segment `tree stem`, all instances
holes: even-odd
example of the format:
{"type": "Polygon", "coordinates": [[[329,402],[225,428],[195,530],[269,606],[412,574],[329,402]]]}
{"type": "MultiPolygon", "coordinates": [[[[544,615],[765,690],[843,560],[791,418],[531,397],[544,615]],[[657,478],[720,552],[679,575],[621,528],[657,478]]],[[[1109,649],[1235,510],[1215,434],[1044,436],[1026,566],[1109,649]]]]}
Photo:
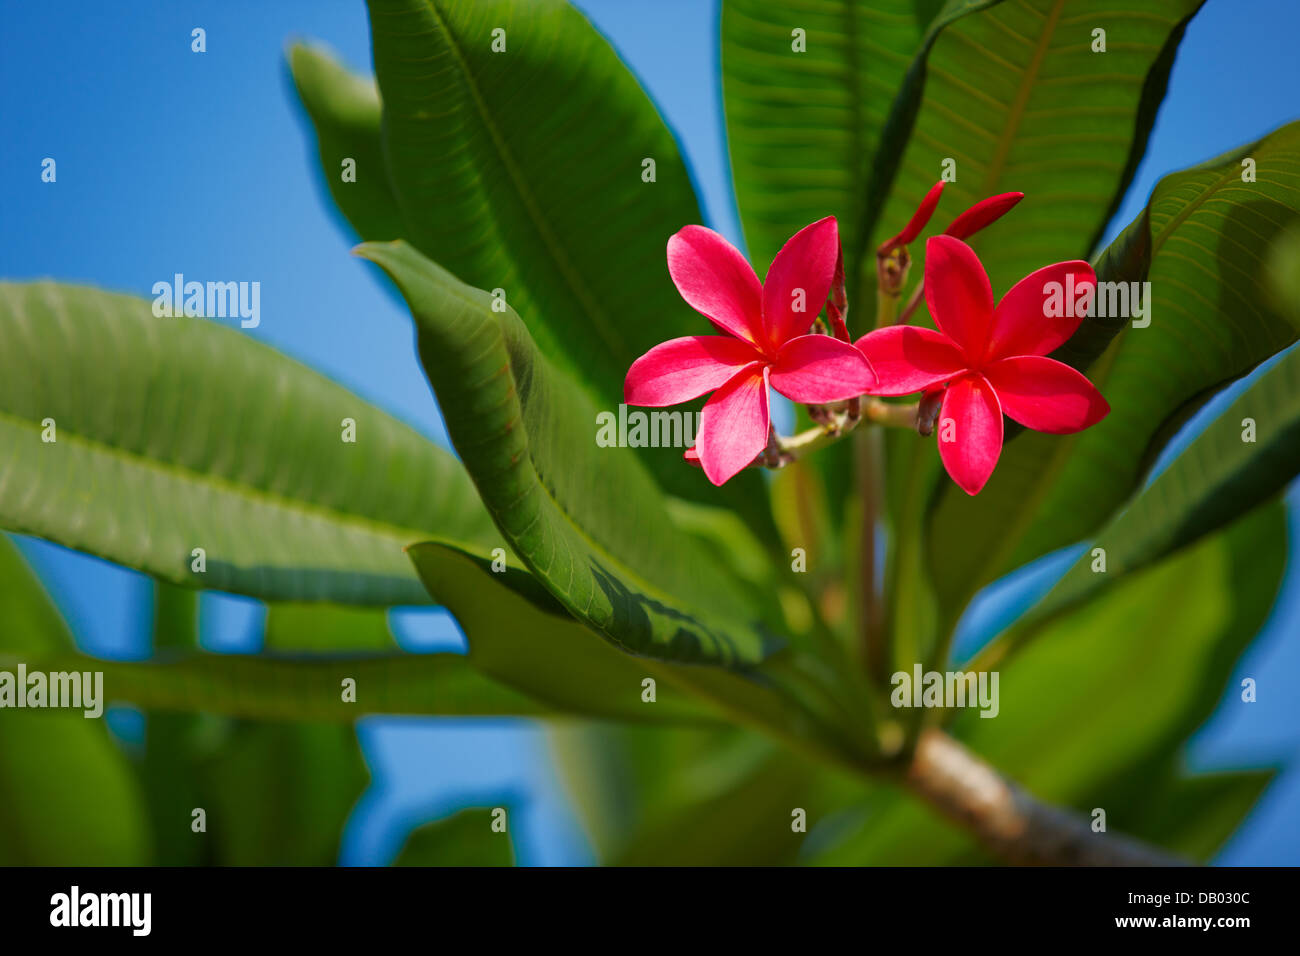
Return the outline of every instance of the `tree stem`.
{"type": "Polygon", "coordinates": [[[865,668],[872,679],[884,685],[887,673],[887,655],[881,599],[877,589],[876,534],[883,488],[880,433],[874,430],[866,434],[860,434],[855,441],[855,460],[862,513],[859,540],[859,634],[865,668]]]}
{"type": "Polygon", "coordinates": [[[1000,775],[994,768],[941,731],[928,729],[921,735],[904,778],[906,786],[935,809],[973,834],[987,849],[1004,862],[1020,865],[1087,866],[1187,866],[1186,861],[1120,834],[1093,831],[1089,821],[1079,815],[1041,802],[1000,775]]]}

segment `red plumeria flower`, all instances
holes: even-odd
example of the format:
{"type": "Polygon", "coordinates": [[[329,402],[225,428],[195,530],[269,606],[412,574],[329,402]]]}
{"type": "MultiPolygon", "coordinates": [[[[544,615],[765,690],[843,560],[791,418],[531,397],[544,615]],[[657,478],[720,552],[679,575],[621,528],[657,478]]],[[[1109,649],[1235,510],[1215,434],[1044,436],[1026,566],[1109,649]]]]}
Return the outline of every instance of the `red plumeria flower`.
{"type": "Polygon", "coordinates": [[[1003,413],[1030,429],[1055,434],[1073,433],[1097,423],[1109,412],[1109,405],[1087,378],[1069,366],[1045,356],[1069,339],[1082,321],[1086,305],[1095,294],[1095,274],[1086,261],[1065,261],[1039,269],[1017,283],[995,308],[989,279],[974,251],[962,241],[942,234],[927,242],[924,284],[927,303],[939,331],[911,326],[891,326],[871,332],[855,343],[871,362],[881,381],[872,394],[895,396],[928,391],[946,384],[936,430],[942,462],[952,479],[971,496],[981,491],[998,461],[1003,441],[1003,413]],[[1052,282],[1069,289],[1067,276],[1072,277],[1077,302],[1068,303],[1063,317],[1050,317],[1046,306],[1052,282]]]}
{"type": "MultiPolygon", "coordinates": [[[[1021,192],[1009,192],[989,197],[976,203],[958,216],[942,234],[964,239],[991,224],[1013,208],[1025,195],[1021,192]]],[[[905,227],[898,234],[882,243],[877,254],[884,255],[915,240],[927,224],[939,201],[946,182],[941,180],[930,189],[905,227]]]]}
{"type": "Polygon", "coordinates": [[[669,274],[685,301],[711,321],[725,335],[680,337],[658,345],[632,363],[625,382],[625,402],[634,405],[660,407],[682,403],[713,391],[702,411],[695,449],[708,480],[719,486],[752,463],[767,445],[770,427],[768,385],[798,403],[823,404],[859,396],[875,385],[876,377],[860,350],[831,336],[806,334],[827,298],[840,249],[836,219],[829,216],[800,230],[777,253],[763,285],[741,253],[716,232],[696,225],[686,226],[668,240],[667,255],[669,274]]]}

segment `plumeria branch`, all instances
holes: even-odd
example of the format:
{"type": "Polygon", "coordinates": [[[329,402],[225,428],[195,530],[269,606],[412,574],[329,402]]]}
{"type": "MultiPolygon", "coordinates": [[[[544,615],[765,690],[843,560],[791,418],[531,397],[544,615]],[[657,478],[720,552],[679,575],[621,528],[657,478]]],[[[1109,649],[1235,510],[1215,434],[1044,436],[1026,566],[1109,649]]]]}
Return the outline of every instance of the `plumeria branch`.
{"type": "Polygon", "coordinates": [[[1123,835],[1093,831],[1088,820],[1074,813],[1041,802],[999,774],[993,767],[941,731],[929,730],[922,735],[903,778],[906,786],[921,799],[972,834],[1001,861],[1019,865],[1077,866],[1183,866],[1187,861],[1123,835]]]}
{"type": "Polygon", "coordinates": [[[812,428],[788,437],[777,436],[774,430],[770,433],[768,447],[753,461],[756,467],[779,468],[837,441],[865,421],[888,427],[913,428],[917,426],[920,403],[892,404],[876,398],[864,397],[848,401],[841,410],[821,405],[815,415],[823,421],[812,428]]]}

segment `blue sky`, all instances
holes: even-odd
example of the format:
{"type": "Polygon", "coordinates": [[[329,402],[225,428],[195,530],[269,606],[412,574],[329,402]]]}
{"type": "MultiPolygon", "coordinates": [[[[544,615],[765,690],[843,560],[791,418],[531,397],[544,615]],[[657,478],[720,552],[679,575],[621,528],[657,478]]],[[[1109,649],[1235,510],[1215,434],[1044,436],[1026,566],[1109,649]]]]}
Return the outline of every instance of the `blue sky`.
{"type": "MultiPolygon", "coordinates": [[[[333,210],[315,167],[314,142],[295,103],[284,65],[284,45],[295,36],[324,40],[355,68],[370,67],[367,22],[361,0],[193,3],[142,0],[128,6],[73,2],[74,15],[36,4],[7,7],[0,37],[0,103],[10,137],[0,152],[0,205],[6,229],[0,276],[49,276],[147,295],[154,280],[179,273],[262,282],[262,340],[308,363],[440,441],[446,436],[412,351],[409,317],[365,264],[347,255],[353,241],[333,210]],[[46,155],[58,159],[58,184],[39,183],[39,162],[46,155]],[[190,29],[206,29],[208,53],[190,53],[190,29]]],[[[583,862],[591,858],[545,755],[541,730],[513,723],[368,719],[360,730],[375,781],[348,825],[343,862],[387,861],[412,826],[466,804],[511,802],[521,863],[583,862]]],[[[1300,5],[1290,0],[1212,0],[1188,29],[1144,163],[1110,231],[1113,235],[1134,217],[1159,176],[1226,151],[1295,118],[1300,5]]],[[[708,0],[580,0],[582,8],[637,73],[674,129],[692,166],[710,224],[739,243],[717,92],[716,3],[708,0]]],[[[1300,641],[1296,632],[1300,578],[1292,561],[1285,592],[1266,631],[1238,668],[1262,676],[1260,704],[1216,717],[1195,741],[1192,763],[1198,768],[1250,766],[1291,760],[1300,748],[1300,700],[1283,700],[1282,676],[1300,674],[1300,641]]],[[[63,609],[83,647],[99,655],[144,654],[150,585],[140,576],[41,542],[22,543],[63,609]]],[[[1226,863],[1292,863],[1300,858],[1300,834],[1292,822],[1300,801],[1300,772],[1282,777],[1220,859],[1226,863]]],[[[215,650],[255,648],[261,617],[255,602],[206,596],[203,641],[215,650]]],[[[1051,564],[984,598],[962,631],[965,647],[985,639],[1052,569],[1051,564]]],[[[409,611],[393,615],[403,646],[416,649],[457,642],[454,624],[441,612],[409,611]]]]}

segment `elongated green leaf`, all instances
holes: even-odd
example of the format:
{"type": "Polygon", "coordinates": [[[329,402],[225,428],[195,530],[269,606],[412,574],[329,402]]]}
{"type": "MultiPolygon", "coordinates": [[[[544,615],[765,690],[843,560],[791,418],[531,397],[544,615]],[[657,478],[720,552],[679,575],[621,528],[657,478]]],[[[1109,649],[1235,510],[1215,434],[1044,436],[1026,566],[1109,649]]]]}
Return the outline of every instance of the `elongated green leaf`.
{"type": "MultiPolygon", "coordinates": [[[[948,3],[933,0],[723,0],[721,18],[722,87],[735,190],[750,253],[760,270],[798,229],[830,213],[839,217],[844,248],[856,251],[864,237],[871,172],[890,113],[935,14],[943,7],[943,22],[987,4],[989,0],[948,3]]],[[[866,302],[857,309],[869,316],[866,302]]]]}
{"type": "Polygon", "coordinates": [[[513,310],[496,311],[492,296],[465,285],[404,242],[359,246],[359,253],[384,268],[403,292],[417,323],[421,359],[437,395],[452,438],[501,532],[535,575],[574,616],[619,645],[639,653],[667,659],[753,665],[767,655],[775,643],[753,618],[741,588],[691,539],[665,520],[663,499],[632,449],[598,447],[595,438],[596,410],[560,371],[540,356],[513,310]]]}
{"type": "MultiPolygon", "coordinates": [[[[81,711],[65,712],[14,710],[10,701],[0,714],[0,865],[48,866],[141,865],[150,860],[151,844],[144,800],[128,762],[108,734],[102,719],[87,719],[81,711]]],[[[0,672],[12,681],[18,662],[26,663],[29,674],[42,670],[34,661],[72,647],[71,635],[34,575],[6,536],[0,536],[0,615],[8,645],[15,657],[0,661],[0,672]]]]}
{"type": "MultiPolygon", "coordinates": [[[[1274,502],[1239,520],[1229,528],[1155,566],[1123,578],[1096,599],[1048,625],[1037,639],[999,667],[999,714],[989,720],[968,709],[953,723],[953,732],[983,758],[1039,798],[1087,813],[1098,806],[1106,810],[1108,828],[1155,840],[1177,839],[1177,850],[1208,854],[1226,837],[1223,807],[1203,807],[1206,815],[1173,822],[1149,811],[1153,793],[1203,787],[1201,777],[1182,782],[1172,769],[1185,741],[1218,706],[1235,663],[1270,614],[1287,555],[1282,504],[1274,502]]],[[[972,841],[915,802],[884,793],[869,807],[863,829],[824,861],[832,862],[925,864],[971,860],[972,841]]],[[[1250,804],[1234,786],[1216,794],[1227,803],[1227,824],[1235,823],[1250,804]]],[[[1174,806],[1186,812],[1188,801],[1181,799],[1174,806]]]]}
{"type": "Polygon", "coordinates": [[[1007,191],[1023,191],[1027,197],[1013,212],[1015,228],[999,226],[970,240],[988,270],[996,296],[1040,265],[1088,255],[1117,206],[1143,152],[1185,24],[1204,0],[1015,0],[948,18],[934,37],[924,63],[924,91],[913,115],[894,118],[881,146],[884,160],[898,156],[896,173],[885,162],[877,168],[872,199],[887,196],[878,218],[869,214],[871,239],[857,249],[852,262],[863,272],[870,272],[872,244],[900,229],[950,161],[955,178],[945,190],[941,208],[913,248],[915,274],[921,274],[925,236],[942,231],[961,210],[986,196],[1007,191]],[[1106,31],[1106,52],[1092,52],[1096,28],[1106,31]]]}
{"type": "Polygon", "coordinates": [[[442,545],[421,544],[409,550],[430,590],[451,595],[447,607],[455,614],[469,641],[469,661],[486,675],[537,700],[552,704],[558,711],[642,723],[706,724],[719,721],[738,723],[758,729],[832,762],[852,758],[855,734],[838,732],[832,718],[812,719],[786,659],[769,662],[770,667],[758,674],[667,662],[627,653],[576,622],[551,595],[519,571],[493,572],[479,560],[442,545]],[[655,681],[653,704],[647,698],[646,678],[655,681]]]}
{"type": "MultiPolygon", "coordinates": [[[[448,0],[374,0],[369,5],[375,67],[384,108],[383,150],[406,229],[401,235],[362,235],[369,239],[403,238],[470,286],[502,292],[548,359],[567,371],[601,409],[617,410],[627,369],[644,352],[670,337],[711,332],[708,322],[684,304],[668,278],[665,242],[682,226],[702,220],[690,179],[673,137],[629,70],[580,13],[564,0],[452,2],[448,0]]],[[[681,461],[682,448],[641,449],[659,483],[675,495],[734,508],[762,533],[772,529],[760,475],[745,474],[717,490],[681,461]]]]}
{"type": "Polygon", "coordinates": [[[450,454],[322,376],[228,328],[193,317],[155,318],[144,300],[81,287],[40,282],[0,285],[0,524],[139,569],[171,582],[280,600],[320,600],[364,604],[422,603],[429,600],[401,551],[405,545],[431,536],[484,555],[501,543],[463,470],[450,454]],[[342,442],[344,418],[355,422],[356,443],[342,442]],[[198,574],[194,549],[203,549],[206,570],[198,574]]]}
{"type": "MultiPolygon", "coordinates": [[[[366,714],[453,716],[554,716],[552,709],[484,677],[461,656],[452,654],[363,656],[330,659],[317,655],[291,658],[201,653],[162,655],[153,660],[137,662],[102,661],[82,655],[57,655],[38,659],[42,670],[102,670],[107,700],[167,711],[216,713],[234,717],[287,721],[352,721],[366,714]],[[356,681],[356,703],[344,701],[345,680],[356,681]]],[[[0,667],[11,667],[18,660],[9,650],[0,650],[0,667]]]]}
{"type": "Polygon", "coordinates": [[[1300,353],[1292,348],[1202,433],[1090,543],[1104,550],[1105,574],[1093,571],[1098,559],[1090,549],[1019,625],[1017,631],[1088,598],[1091,594],[1224,526],[1283,489],[1300,471],[1300,353]]]}
{"type": "Polygon", "coordinates": [[[333,200],[359,236],[366,239],[395,239],[407,235],[390,183],[382,150],[381,134],[382,116],[378,92],[373,80],[349,72],[323,49],[296,43],[289,50],[289,64],[297,92],[316,130],[322,171],[333,200]]]}
{"type": "Polygon", "coordinates": [[[665,668],[625,653],[579,623],[533,579],[520,571],[495,573],[463,553],[435,544],[418,544],[408,550],[430,592],[449,595],[445,606],[455,615],[469,643],[469,660],[481,673],[564,712],[639,721],[668,720],[706,721],[718,717],[702,700],[665,681],[668,686],[658,689],[654,704],[642,701],[644,678],[662,678],[665,668]],[[509,577],[525,579],[507,584],[509,577]]]}
{"type": "Polygon", "coordinates": [[[1024,433],[1009,441],[992,480],[976,499],[944,487],[933,509],[930,549],[937,583],[950,609],[959,607],[974,589],[997,574],[1095,532],[1135,489],[1148,466],[1179,425],[1214,392],[1296,339],[1296,328],[1270,307],[1259,279],[1268,240],[1300,219],[1300,124],[1290,124],[1251,146],[1202,166],[1166,177],[1156,186],[1146,211],[1112,246],[1098,263],[1102,281],[1150,282],[1149,326],[1118,328],[1116,319],[1090,318],[1059,355],[1081,368],[1101,353],[1087,371],[1111,403],[1111,414],[1094,428],[1070,437],[1024,433]],[[1257,161],[1256,182],[1242,182],[1244,156],[1257,161]],[[988,542],[990,546],[958,549],[941,545],[956,540],[988,542]]]}
{"type": "Polygon", "coordinates": [[[509,832],[494,832],[491,808],[469,808],[458,812],[450,817],[421,825],[409,835],[393,864],[400,867],[514,866],[514,850],[509,832]]]}

